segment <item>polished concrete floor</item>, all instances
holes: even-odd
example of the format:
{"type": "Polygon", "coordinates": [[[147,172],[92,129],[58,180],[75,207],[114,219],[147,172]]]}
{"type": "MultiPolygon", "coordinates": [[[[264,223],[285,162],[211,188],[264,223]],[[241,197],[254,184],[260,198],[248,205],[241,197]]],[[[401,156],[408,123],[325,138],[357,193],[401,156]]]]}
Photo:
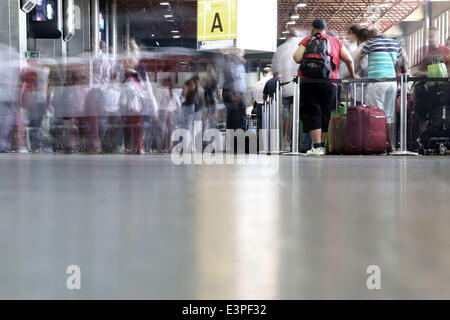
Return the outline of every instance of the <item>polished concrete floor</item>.
{"type": "Polygon", "coordinates": [[[117,299],[315,299],[450,298],[450,157],[405,158],[379,157],[272,158],[277,170],[268,175],[261,163],[233,165],[175,165],[169,156],[108,156],[0,155],[0,299],[117,299]],[[66,287],[66,267],[79,264],[81,271],[81,290],[69,291],[66,287]],[[366,285],[368,265],[378,265],[381,270],[381,290],[369,290],[366,285]]]}

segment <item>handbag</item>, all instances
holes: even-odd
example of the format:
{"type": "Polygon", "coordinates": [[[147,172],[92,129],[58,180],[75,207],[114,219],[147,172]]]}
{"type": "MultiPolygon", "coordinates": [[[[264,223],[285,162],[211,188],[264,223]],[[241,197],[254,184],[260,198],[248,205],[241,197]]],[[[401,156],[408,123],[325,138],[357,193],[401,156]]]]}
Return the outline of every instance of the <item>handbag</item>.
{"type": "MultiPolygon", "coordinates": [[[[448,74],[446,65],[442,62],[439,62],[439,59],[433,58],[433,63],[429,65],[428,64],[427,70],[428,68],[428,77],[431,78],[448,78],[448,74]]],[[[441,85],[444,82],[431,81],[430,83],[429,81],[429,86],[441,85]]]]}

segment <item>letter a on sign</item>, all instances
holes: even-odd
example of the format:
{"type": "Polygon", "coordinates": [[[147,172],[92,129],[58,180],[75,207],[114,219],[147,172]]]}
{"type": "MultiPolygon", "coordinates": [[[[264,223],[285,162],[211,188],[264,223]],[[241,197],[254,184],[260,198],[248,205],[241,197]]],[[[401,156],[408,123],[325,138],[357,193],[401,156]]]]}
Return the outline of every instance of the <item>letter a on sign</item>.
{"type": "Polygon", "coordinates": [[[221,23],[220,14],[218,13],[216,13],[214,19],[213,25],[211,31],[211,33],[214,33],[216,28],[220,29],[220,32],[223,32],[222,21],[221,23]]]}
{"type": "Polygon", "coordinates": [[[211,47],[220,48],[233,47],[237,38],[237,0],[197,0],[198,2],[197,8],[198,12],[197,19],[197,36],[198,48],[209,48],[211,47]]]}

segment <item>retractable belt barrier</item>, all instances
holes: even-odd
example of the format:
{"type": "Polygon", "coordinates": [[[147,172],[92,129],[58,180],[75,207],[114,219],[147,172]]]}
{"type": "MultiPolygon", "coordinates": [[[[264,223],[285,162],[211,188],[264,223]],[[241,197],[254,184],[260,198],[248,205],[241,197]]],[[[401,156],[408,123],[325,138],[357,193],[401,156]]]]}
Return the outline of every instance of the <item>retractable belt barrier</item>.
{"type": "MultiPolygon", "coordinates": [[[[408,91],[408,82],[417,82],[421,81],[428,82],[439,82],[446,83],[450,82],[450,78],[409,77],[408,75],[404,75],[394,78],[374,78],[352,79],[307,79],[299,77],[295,77],[292,81],[281,84],[284,85],[293,82],[294,86],[293,120],[292,125],[292,151],[288,153],[283,153],[286,155],[302,155],[299,151],[300,117],[300,103],[301,99],[300,94],[300,86],[304,83],[314,83],[321,84],[325,83],[338,84],[353,84],[353,101],[356,105],[357,97],[356,84],[361,84],[362,88],[361,97],[361,101],[364,105],[364,85],[372,83],[393,82],[400,83],[400,151],[393,152],[392,155],[398,155],[402,156],[409,155],[418,155],[417,153],[409,152],[407,149],[407,119],[408,101],[407,97],[408,91]]],[[[348,103],[349,90],[347,90],[346,99],[348,103]]],[[[338,98],[335,102],[339,103],[338,98]]]]}
{"type": "Polygon", "coordinates": [[[260,138],[263,142],[260,152],[262,154],[281,154],[283,151],[282,141],[283,125],[283,118],[281,114],[283,109],[282,103],[283,89],[283,84],[278,80],[276,87],[276,91],[273,97],[270,97],[268,102],[264,102],[262,110],[262,131],[260,134],[260,138]]]}
{"type": "Polygon", "coordinates": [[[271,99],[270,97],[269,102],[265,101],[262,107],[262,131],[258,134],[260,135],[260,139],[262,139],[262,143],[260,153],[267,153],[270,149],[270,141],[268,132],[269,128],[270,118],[269,111],[269,107],[271,103],[271,99]]]}
{"type": "Polygon", "coordinates": [[[300,123],[300,84],[302,80],[299,76],[293,79],[294,85],[293,106],[292,129],[291,148],[291,152],[286,153],[283,155],[290,155],[294,156],[299,155],[303,155],[299,151],[299,145],[300,123]]]}
{"type": "Polygon", "coordinates": [[[394,82],[401,82],[401,77],[407,77],[408,82],[410,81],[414,82],[421,81],[444,82],[450,82],[450,78],[440,78],[418,77],[411,77],[407,75],[404,75],[399,77],[393,78],[372,78],[350,79],[310,79],[296,77],[291,82],[282,83],[282,85],[286,85],[286,84],[298,81],[298,78],[300,79],[301,83],[334,83],[338,84],[351,83],[356,83],[358,84],[365,83],[394,82]]]}

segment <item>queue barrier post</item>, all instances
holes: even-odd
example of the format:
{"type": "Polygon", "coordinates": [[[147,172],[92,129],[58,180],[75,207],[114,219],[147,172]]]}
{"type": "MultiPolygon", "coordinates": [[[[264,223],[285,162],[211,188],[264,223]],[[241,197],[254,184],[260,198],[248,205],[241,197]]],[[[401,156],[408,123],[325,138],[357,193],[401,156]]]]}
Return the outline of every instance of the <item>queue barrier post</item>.
{"type": "Polygon", "coordinates": [[[266,130],[266,137],[267,145],[266,152],[270,152],[271,150],[271,144],[270,131],[272,114],[271,113],[271,107],[273,103],[273,99],[271,98],[269,98],[269,102],[267,104],[266,112],[267,120],[266,125],[267,123],[266,130]]]}
{"type": "Polygon", "coordinates": [[[282,89],[281,82],[277,80],[276,87],[276,91],[270,105],[270,125],[268,129],[268,133],[270,141],[270,150],[268,150],[267,154],[273,155],[282,154],[282,148],[281,143],[282,139],[280,136],[282,129],[281,117],[282,105],[282,89]]]}
{"type": "Polygon", "coordinates": [[[264,102],[263,109],[263,113],[262,118],[263,116],[262,131],[262,137],[260,136],[263,140],[264,146],[260,150],[259,154],[270,155],[272,151],[273,147],[273,141],[271,135],[271,129],[274,116],[273,105],[274,105],[275,97],[269,97],[268,100],[264,102]]]}
{"type": "Polygon", "coordinates": [[[294,85],[293,106],[293,110],[292,133],[292,137],[291,141],[292,148],[291,152],[282,153],[285,155],[292,156],[302,156],[306,155],[299,152],[299,145],[300,123],[300,97],[301,99],[300,92],[300,88],[302,79],[299,77],[294,78],[294,85]]]}
{"type": "Polygon", "coordinates": [[[364,105],[364,83],[361,83],[361,105],[364,105]]]}
{"type": "Polygon", "coordinates": [[[267,130],[268,126],[268,102],[264,101],[262,108],[262,127],[259,133],[259,139],[260,139],[262,143],[260,143],[260,149],[259,153],[266,153],[268,150],[268,145],[269,147],[268,140],[267,130]]]}
{"type": "Polygon", "coordinates": [[[401,92],[400,97],[400,150],[396,151],[391,154],[393,156],[418,156],[418,153],[412,152],[407,150],[407,125],[408,127],[407,118],[407,106],[408,100],[407,102],[408,82],[408,75],[402,75],[400,79],[401,92]]]}
{"type": "Polygon", "coordinates": [[[284,109],[283,102],[283,87],[280,81],[279,83],[279,88],[277,92],[279,96],[278,109],[278,114],[277,112],[278,118],[278,137],[279,143],[278,141],[279,150],[278,150],[281,154],[284,150],[284,120],[283,113],[284,109]]]}

